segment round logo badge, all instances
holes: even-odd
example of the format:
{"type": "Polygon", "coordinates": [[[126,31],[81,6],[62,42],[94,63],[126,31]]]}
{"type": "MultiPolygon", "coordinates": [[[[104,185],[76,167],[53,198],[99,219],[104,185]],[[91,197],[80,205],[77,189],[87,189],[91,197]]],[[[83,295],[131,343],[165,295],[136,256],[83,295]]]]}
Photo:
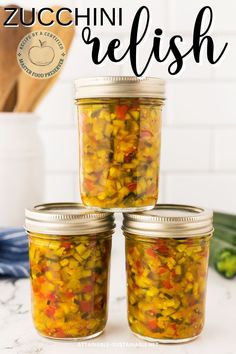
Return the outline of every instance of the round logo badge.
{"type": "Polygon", "coordinates": [[[51,32],[43,30],[38,31],[34,31],[26,35],[21,41],[18,46],[17,51],[17,60],[19,65],[24,72],[30,76],[37,79],[47,79],[58,73],[63,66],[66,54],[64,45],[61,39],[51,32]]]}

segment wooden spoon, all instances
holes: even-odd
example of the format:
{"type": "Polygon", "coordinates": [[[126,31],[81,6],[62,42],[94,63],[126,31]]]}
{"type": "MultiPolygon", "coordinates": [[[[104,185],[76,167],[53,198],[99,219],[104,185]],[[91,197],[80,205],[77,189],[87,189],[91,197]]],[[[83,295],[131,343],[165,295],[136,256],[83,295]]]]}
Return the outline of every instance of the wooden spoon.
{"type": "MultiPolygon", "coordinates": [[[[16,55],[17,47],[20,41],[26,34],[30,32],[30,28],[24,27],[21,25],[15,28],[13,27],[5,27],[2,25],[0,27],[0,41],[1,45],[0,56],[0,83],[1,81],[0,90],[0,112],[6,109],[10,109],[10,107],[4,107],[7,99],[12,90],[14,96],[14,89],[13,89],[17,79],[17,77],[21,70],[17,62],[16,55]]],[[[4,11],[3,7],[0,7],[0,23],[2,24],[7,18],[10,15],[4,11]]],[[[31,11],[26,11],[25,20],[31,20],[31,11]]],[[[9,5],[5,7],[14,8],[20,8],[15,5],[9,5]]],[[[13,110],[14,106],[11,109],[13,110]]],[[[17,14],[16,19],[17,21],[17,14]]]]}
{"type": "MultiPolygon", "coordinates": [[[[41,100],[46,94],[53,84],[54,84],[60,73],[58,73],[52,77],[48,79],[36,79],[31,77],[27,75],[22,71],[19,77],[18,84],[18,91],[17,102],[14,111],[17,112],[33,112],[41,100]]],[[[49,29],[37,23],[32,29],[32,31],[43,30],[47,30],[54,33],[56,35],[62,40],[65,46],[66,52],[68,52],[73,38],[75,33],[75,26],[63,27],[55,21],[53,27],[52,25],[49,29]]],[[[56,6],[51,8],[54,10],[54,14],[45,14],[44,21],[50,21],[51,19],[55,19],[55,14],[60,7],[56,6]]],[[[61,15],[61,21],[66,22],[72,19],[72,15],[64,11],[61,15]]]]}
{"type": "Polygon", "coordinates": [[[6,99],[3,107],[3,111],[6,112],[11,112],[13,111],[16,104],[17,98],[17,91],[18,87],[17,82],[17,77],[15,81],[11,90],[10,93],[6,99]]]}

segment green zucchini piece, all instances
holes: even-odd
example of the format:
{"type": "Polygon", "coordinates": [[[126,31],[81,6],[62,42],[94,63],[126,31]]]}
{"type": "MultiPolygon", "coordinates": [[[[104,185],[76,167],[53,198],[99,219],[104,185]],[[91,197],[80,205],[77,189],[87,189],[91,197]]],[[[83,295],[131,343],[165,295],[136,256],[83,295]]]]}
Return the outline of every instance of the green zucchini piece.
{"type": "Polygon", "coordinates": [[[236,276],[236,247],[235,247],[220,239],[216,237],[213,237],[211,241],[210,252],[210,259],[209,261],[210,265],[214,267],[217,271],[219,273],[225,277],[225,278],[230,279],[236,276]]]}
{"type": "Polygon", "coordinates": [[[236,252],[231,249],[226,249],[221,251],[218,257],[218,259],[215,265],[218,272],[223,275],[227,278],[230,279],[236,276],[236,252]]]}

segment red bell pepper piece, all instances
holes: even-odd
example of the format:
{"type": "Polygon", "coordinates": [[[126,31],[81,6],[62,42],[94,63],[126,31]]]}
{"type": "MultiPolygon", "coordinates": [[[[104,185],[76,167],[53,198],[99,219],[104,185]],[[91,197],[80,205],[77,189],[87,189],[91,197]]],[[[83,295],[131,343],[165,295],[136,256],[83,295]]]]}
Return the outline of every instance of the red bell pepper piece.
{"type": "Polygon", "coordinates": [[[46,308],[45,313],[48,317],[53,318],[54,315],[56,311],[56,307],[54,306],[50,306],[46,308]]]}
{"type": "Polygon", "coordinates": [[[93,308],[93,302],[91,301],[80,301],[80,310],[83,312],[91,312],[93,308]]]}
{"type": "Polygon", "coordinates": [[[137,183],[133,183],[135,182],[127,184],[127,188],[131,191],[129,192],[134,192],[137,188],[137,183]]]}
{"type": "Polygon", "coordinates": [[[138,259],[135,263],[135,265],[137,269],[139,275],[141,275],[143,272],[143,268],[142,264],[138,259]]]}
{"type": "Polygon", "coordinates": [[[128,110],[128,106],[126,105],[117,105],[115,111],[115,113],[118,119],[123,120],[125,120],[125,117],[128,110]]]}
{"type": "Polygon", "coordinates": [[[48,297],[48,298],[50,301],[51,302],[55,302],[57,299],[55,293],[50,293],[48,297]]]}
{"type": "Polygon", "coordinates": [[[45,281],[45,280],[44,276],[39,276],[38,278],[37,276],[37,281],[39,284],[43,284],[45,281]]]}
{"type": "Polygon", "coordinates": [[[166,279],[168,280],[164,280],[163,283],[164,288],[169,289],[170,289],[174,286],[172,286],[170,280],[166,279]]]}
{"type": "Polygon", "coordinates": [[[65,336],[65,334],[62,328],[56,328],[55,331],[55,337],[60,338],[64,338],[65,336]]]}
{"type": "Polygon", "coordinates": [[[158,271],[158,274],[161,275],[167,272],[167,268],[163,267],[160,267],[158,271]]]}
{"type": "Polygon", "coordinates": [[[36,291],[35,288],[33,288],[34,292],[39,292],[37,294],[37,295],[39,298],[40,299],[45,300],[46,297],[45,296],[42,292],[38,290],[36,291]]]}
{"type": "Polygon", "coordinates": [[[168,255],[169,251],[169,250],[165,243],[161,242],[162,241],[157,241],[157,244],[156,242],[155,248],[156,250],[164,255],[168,255]]]}
{"type": "Polygon", "coordinates": [[[45,273],[45,272],[49,270],[49,267],[45,265],[44,264],[41,268],[41,272],[45,273]]]}
{"type": "Polygon", "coordinates": [[[69,298],[73,298],[75,294],[71,291],[66,291],[65,294],[66,297],[69,298]]]}
{"type": "Polygon", "coordinates": [[[135,146],[133,146],[128,149],[127,150],[125,153],[124,160],[125,163],[127,163],[131,162],[135,155],[137,151],[137,147],[135,146]]]}
{"type": "Polygon", "coordinates": [[[157,329],[158,327],[156,323],[156,320],[154,319],[150,320],[147,322],[147,325],[148,329],[152,331],[157,329]]]}
{"type": "Polygon", "coordinates": [[[71,247],[71,243],[67,241],[63,241],[61,244],[61,247],[64,247],[66,249],[70,249],[71,247]]]}
{"type": "Polygon", "coordinates": [[[148,248],[146,251],[146,253],[150,256],[154,258],[158,257],[157,256],[156,252],[151,248],[148,248]]]}
{"type": "Polygon", "coordinates": [[[88,284],[84,286],[82,290],[83,293],[87,293],[92,291],[93,289],[93,285],[92,284],[88,284]]]}
{"type": "Polygon", "coordinates": [[[177,337],[178,337],[177,326],[175,323],[171,325],[171,327],[174,331],[175,333],[173,334],[177,337]]]}

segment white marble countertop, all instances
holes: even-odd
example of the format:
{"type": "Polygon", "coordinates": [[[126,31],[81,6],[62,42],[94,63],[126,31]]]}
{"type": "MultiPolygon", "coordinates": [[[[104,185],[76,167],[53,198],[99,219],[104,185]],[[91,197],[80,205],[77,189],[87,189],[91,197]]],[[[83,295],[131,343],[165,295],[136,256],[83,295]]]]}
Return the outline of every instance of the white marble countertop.
{"type": "Polygon", "coordinates": [[[214,271],[210,269],[208,283],[207,306],[207,316],[205,328],[201,336],[196,340],[190,343],[174,345],[153,345],[140,340],[130,333],[126,319],[125,278],[123,251],[123,241],[116,239],[113,250],[111,278],[111,288],[109,312],[109,317],[106,329],[103,335],[93,340],[82,342],[68,342],[48,340],[39,336],[33,326],[30,311],[30,287],[28,279],[14,281],[10,280],[0,280],[0,354],[65,354],[67,350],[69,354],[73,354],[82,352],[85,353],[94,354],[109,352],[111,349],[114,354],[122,352],[131,354],[144,353],[179,354],[235,354],[236,350],[236,280],[226,280],[221,277],[214,271]],[[115,244],[119,242],[119,247],[115,244]]]}

